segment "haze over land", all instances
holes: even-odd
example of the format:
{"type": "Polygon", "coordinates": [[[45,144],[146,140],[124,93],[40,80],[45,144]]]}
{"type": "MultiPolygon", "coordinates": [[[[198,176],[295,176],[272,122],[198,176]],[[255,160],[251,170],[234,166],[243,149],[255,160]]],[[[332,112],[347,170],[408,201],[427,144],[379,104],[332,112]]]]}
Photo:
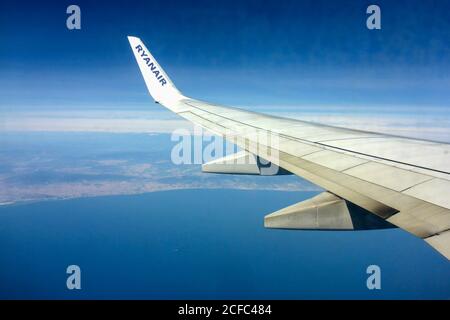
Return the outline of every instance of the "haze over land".
{"type": "MultiPolygon", "coordinates": [[[[264,177],[202,174],[200,164],[187,164],[175,165],[171,159],[171,150],[179,141],[171,141],[171,132],[184,128],[186,132],[194,132],[193,125],[157,105],[149,103],[139,110],[104,110],[100,109],[82,110],[3,111],[0,124],[0,203],[7,204],[19,201],[42,200],[105,195],[132,194],[175,189],[210,188],[224,188],[299,191],[319,191],[319,188],[296,176],[264,177]]],[[[257,111],[338,126],[439,141],[450,142],[450,115],[445,108],[431,108],[427,114],[422,114],[420,108],[411,108],[412,112],[403,112],[384,107],[345,108],[341,107],[266,107],[249,107],[257,111]]]]}

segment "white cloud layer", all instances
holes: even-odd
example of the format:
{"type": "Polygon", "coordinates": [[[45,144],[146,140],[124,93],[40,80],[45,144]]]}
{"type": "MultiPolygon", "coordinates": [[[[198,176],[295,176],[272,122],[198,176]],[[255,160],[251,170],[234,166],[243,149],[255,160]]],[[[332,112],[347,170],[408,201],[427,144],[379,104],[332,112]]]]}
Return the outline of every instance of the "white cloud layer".
{"type": "MultiPolygon", "coordinates": [[[[139,111],[132,110],[126,111],[112,111],[104,110],[24,112],[4,112],[0,114],[0,132],[98,132],[121,133],[171,133],[175,130],[184,129],[193,132],[193,125],[187,121],[162,109],[161,110],[139,111]]],[[[393,113],[390,109],[377,110],[375,107],[364,113],[356,113],[354,109],[348,109],[341,107],[334,107],[315,107],[315,111],[307,110],[302,107],[281,107],[262,108],[258,111],[266,112],[276,115],[342,127],[377,132],[404,136],[416,138],[450,142],[450,116],[445,113],[430,112],[425,114],[414,109],[409,113],[406,109],[400,113],[393,113]]]]}

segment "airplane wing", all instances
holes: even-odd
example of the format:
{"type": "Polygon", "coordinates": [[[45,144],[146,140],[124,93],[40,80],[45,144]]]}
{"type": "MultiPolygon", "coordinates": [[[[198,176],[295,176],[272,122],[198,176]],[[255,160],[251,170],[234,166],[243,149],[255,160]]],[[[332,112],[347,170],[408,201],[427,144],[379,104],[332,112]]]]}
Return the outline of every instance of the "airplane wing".
{"type": "Polygon", "coordinates": [[[271,228],[348,230],[369,229],[376,224],[370,215],[401,228],[423,239],[448,259],[450,259],[450,144],[441,143],[341,128],[262,114],[205,102],[184,96],[176,87],[139,38],[128,37],[132,49],[148,89],[155,101],[188,120],[238,145],[245,152],[203,165],[203,172],[263,174],[268,162],[283,171],[295,174],[321,187],[327,191],[313,198],[280,210],[265,217],[265,226],[271,228]],[[257,158],[254,167],[237,165],[239,159],[257,158]],[[260,159],[267,162],[262,165],[260,159]]]}

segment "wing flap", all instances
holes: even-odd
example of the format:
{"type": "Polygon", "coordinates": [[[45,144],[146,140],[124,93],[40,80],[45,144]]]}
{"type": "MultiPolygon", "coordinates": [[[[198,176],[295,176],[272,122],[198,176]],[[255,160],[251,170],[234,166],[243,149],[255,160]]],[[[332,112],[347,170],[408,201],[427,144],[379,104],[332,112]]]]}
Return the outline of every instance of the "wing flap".
{"type": "Polygon", "coordinates": [[[267,228],[296,229],[331,230],[361,230],[378,229],[393,228],[393,225],[375,216],[361,208],[356,206],[341,198],[328,192],[324,192],[314,197],[303,201],[277,211],[265,216],[263,225],[267,228]]]}

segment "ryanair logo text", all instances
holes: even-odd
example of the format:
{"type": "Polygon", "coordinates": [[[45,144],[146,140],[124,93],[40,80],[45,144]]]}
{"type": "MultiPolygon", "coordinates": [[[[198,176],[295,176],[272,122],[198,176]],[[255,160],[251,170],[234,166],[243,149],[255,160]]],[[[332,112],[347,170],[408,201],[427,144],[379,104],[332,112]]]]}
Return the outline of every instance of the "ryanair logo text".
{"type": "Polygon", "coordinates": [[[149,56],[147,55],[145,51],[142,47],[141,45],[137,45],[135,48],[145,62],[148,67],[149,67],[151,71],[155,76],[157,80],[161,83],[161,86],[164,86],[167,82],[166,80],[159,70],[157,70],[157,68],[155,64],[151,61],[149,56]]]}

